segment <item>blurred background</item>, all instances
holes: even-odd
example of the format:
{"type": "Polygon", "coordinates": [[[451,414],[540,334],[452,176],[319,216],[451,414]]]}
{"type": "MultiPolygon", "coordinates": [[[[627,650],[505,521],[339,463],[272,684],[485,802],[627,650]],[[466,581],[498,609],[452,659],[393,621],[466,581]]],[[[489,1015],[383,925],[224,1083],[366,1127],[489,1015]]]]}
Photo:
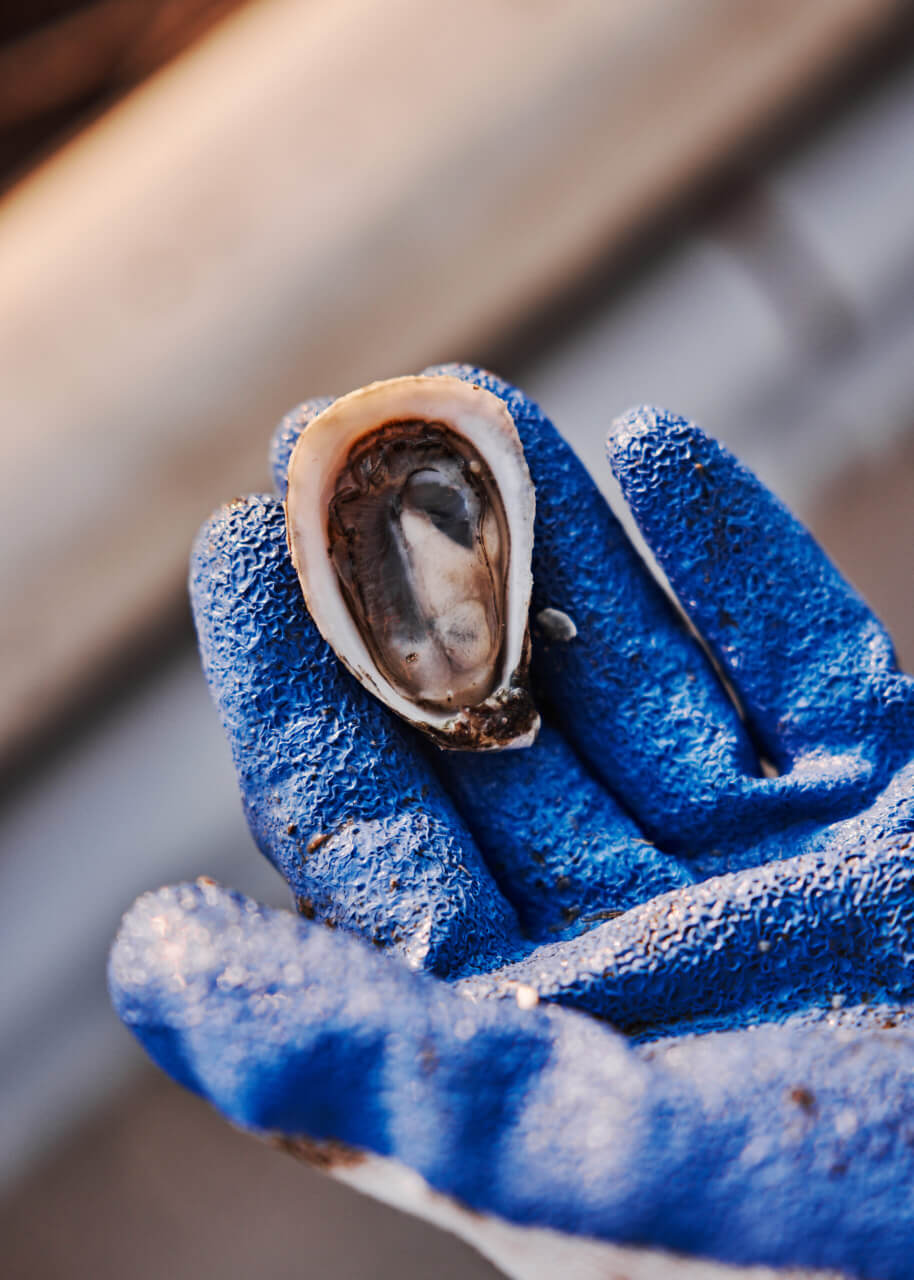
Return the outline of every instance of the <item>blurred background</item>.
{"type": "Polygon", "coordinates": [[[5,516],[0,627],[0,1157],[3,1275],[48,1280],[65,1277],[494,1277],[493,1269],[451,1238],[372,1203],[228,1129],[204,1105],[153,1073],[107,1007],[104,955],[121,913],[144,888],[205,873],[271,902],[285,902],[282,886],[254,849],[242,818],[227,750],[198,670],[183,586],[193,530],[220,500],[267,485],[266,448],[272,425],[295,402],[449,358],[478,359],[520,382],[546,406],[615,503],[601,453],[610,418],[636,401],[655,401],[693,416],[736,451],[803,517],[893,631],[904,666],[914,659],[914,13],[890,0],[527,0],[30,0],[0,10],[0,501],[5,516]]]}

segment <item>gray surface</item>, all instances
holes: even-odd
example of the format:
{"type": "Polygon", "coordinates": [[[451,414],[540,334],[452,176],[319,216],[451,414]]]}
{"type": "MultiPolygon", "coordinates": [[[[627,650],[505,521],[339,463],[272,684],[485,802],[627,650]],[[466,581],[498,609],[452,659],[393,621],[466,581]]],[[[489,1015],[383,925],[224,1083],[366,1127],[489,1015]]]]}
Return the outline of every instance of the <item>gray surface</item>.
{"type": "Polygon", "coordinates": [[[0,987],[0,1169],[8,1177],[96,1102],[105,1098],[139,1062],[139,1055],[108,1007],[104,983],[107,948],[121,914],[137,894],[166,881],[210,873],[270,902],[286,901],[281,880],[254,851],[242,815],[227,748],[193,654],[189,651],[157,674],[19,795],[3,814],[0,887],[3,921],[0,943],[4,972],[18,976],[0,987]]]}
{"type": "Polygon", "coordinates": [[[914,386],[914,74],[884,91],[834,134],[804,151],[749,194],[742,210],[705,228],[664,260],[623,299],[613,300],[581,330],[544,357],[527,375],[525,385],[551,411],[595,475],[604,477],[603,440],[611,415],[637,403],[656,403],[691,416],[733,448],[790,504],[806,504],[852,459],[876,454],[910,426],[914,386]]]}

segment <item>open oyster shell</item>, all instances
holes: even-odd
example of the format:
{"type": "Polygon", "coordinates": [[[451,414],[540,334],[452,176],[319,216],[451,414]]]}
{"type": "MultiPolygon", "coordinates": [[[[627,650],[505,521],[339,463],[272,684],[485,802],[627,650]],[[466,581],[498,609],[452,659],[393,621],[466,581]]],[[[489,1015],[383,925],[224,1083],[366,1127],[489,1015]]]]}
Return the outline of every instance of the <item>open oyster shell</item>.
{"type": "Polygon", "coordinates": [[[534,492],[515,425],[504,403],[484,389],[447,376],[415,376],[377,382],[342,397],[316,416],[302,433],[291,455],[285,508],[288,544],[309,612],[324,638],[355,677],[392,710],[428,734],[439,746],[460,749],[495,749],[531,745],[540,725],[527,682],[534,492]]]}

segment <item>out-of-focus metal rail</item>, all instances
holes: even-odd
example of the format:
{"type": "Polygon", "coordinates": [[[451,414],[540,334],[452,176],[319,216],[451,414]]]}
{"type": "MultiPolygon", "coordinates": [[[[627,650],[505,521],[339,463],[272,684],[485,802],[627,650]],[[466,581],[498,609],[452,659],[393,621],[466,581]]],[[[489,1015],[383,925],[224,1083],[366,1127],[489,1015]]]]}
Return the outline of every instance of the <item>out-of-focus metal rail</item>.
{"type": "Polygon", "coordinates": [[[656,0],[635,6],[596,0],[526,6],[403,0],[265,0],[242,10],[79,138],[0,205],[0,505],[6,522],[0,576],[0,757],[8,759],[101,685],[110,666],[179,609],[188,542],[206,510],[226,495],[265,482],[263,450],[271,421],[298,399],[479,348],[593,262],[625,243],[631,231],[789,113],[909,16],[899,0],[831,0],[826,4],[733,4],[728,0],[656,0]]]}

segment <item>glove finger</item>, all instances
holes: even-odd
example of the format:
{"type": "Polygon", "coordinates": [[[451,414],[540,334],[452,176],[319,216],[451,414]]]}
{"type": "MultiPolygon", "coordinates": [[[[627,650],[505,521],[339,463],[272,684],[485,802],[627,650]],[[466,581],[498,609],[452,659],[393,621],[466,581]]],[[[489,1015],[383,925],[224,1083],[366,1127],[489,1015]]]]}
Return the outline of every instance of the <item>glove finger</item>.
{"type": "MultiPolygon", "coordinates": [[[[558,731],[545,728],[531,750],[489,753],[482,760],[471,753],[428,752],[429,759],[463,816],[506,898],[511,902],[528,937],[539,939],[577,933],[601,916],[616,914],[659,893],[693,881],[690,871],[643,839],[634,822],[586,769],[558,731]]],[[[289,458],[302,429],[331,402],[329,398],[309,400],[289,413],[277,427],[270,450],[276,491],[284,494],[289,458]]]]}
{"type": "Polygon", "coordinates": [[[255,497],[228,504],[203,528],[194,547],[191,575],[191,596],[205,673],[229,738],[249,825],[260,848],[290,883],[300,909],[402,951],[411,965],[444,974],[471,963],[490,964],[519,951],[517,920],[496,887],[467,830],[415,742],[383,707],[369,697],[336,661],[308,617],[287,551],[282,507],[276,500],[255,497]]]}
{"type": "Polygon", "coordinates": [[[560,936],[575,936],[599,920],[613,917],[654,896],[693,882],[693,871],[643,838],[633,820],[583,765],[560,732],[545,722],[535,743],[529,749],[491,753],[438,753],[432,762],[465,819],[500,888],[516,910],[525,934],[535,940],[555,940],[560,936]]]}
{"type": "Polygon", "coordinates": [[[791,1269],[778,1275],[831,1277],[868,1276],[902,1280],[909,1275],[914,1237],[914,1215],[908,1193],[914,1161],[910,1132],[898,1120],[914,1106],[914,1028],[870,1031],[864,1026],[765,1026],[713,1035],[678,1038],[640,1050],[657,1067],[694,1086],[706,1114],[674,1119],[674,1124],[691,1121],[696,1141],[691,1177],[700,1184],[705,1216],[691,1215],[694,1250],[729,1262],[758,1263],[791,1269]]]}
{"type": "Polygon", "coordinates": [[[269,454],[269,464],[277,495],[282,499],[286,497],[289,461],[297,439],[309,422],[333,402],[333,397],[316,397],[302,403],[288,413],[278,424],[271,439],[269,454]]]}
{"type": "Polygon", "coordinates": [[[608,439],[609,459],[634,516],[680,600],[737,691],[761,751],[785,771],[798,758],[821,747],[837,754],[884,736],[887,709],[903,695],[890,639],[883,627],[800,524],[748,469],[686,419],[658,409],[641,407],[617,420],[608,439]]]}
{"type": "Polygon", "coordinates": [[[745,775],[759,772],[756,757],[737,714],[706,657],[649,574],[582,464],[540,409],[520,391],[483,370],[463,365],[442,365],[425,372],[450,374],[483,386],[504,400],[519,430],[536,491],[533,604],[534,675],[537,688],[549,701],[556,724],[600,779],[634,816],[643,833],[672,853],[689,852],[704,840],[713,844],[718,805],[737,791],[745,775]],[[568,614],[577,632],[564,641],[539,616],[547,607],[568,614]]]}
{"type": "Polygon", "coordinates": [[[908,1275],[912,1234],[909,1188],[914,1172],[914,1147],[900,1118],[914,1109],[914,1036],[903,1030],[877,1036],[779,1027],[662,1043],[634,1052],[606,1026],[561,1010],[517,1007],[516,1002],[468,1004],[450,987],[415,975],[353,939],[327,933],[289,914],[266,909],[210,883],[163,890],[140,899],[123,923],[110,960],[109,981],[116,1010],[153,1058],[179,1082],[211,1101],[234,1123],[261,1135],[347,1144],[329,1148],[327,1158],[356,1162],[369,1153],[395,1160],[469,1208],[527,1225],[745,1264],[825,1266],[899,1280],[908,1275]]]}
{"type": "Polygon", "coordinates": [[[541,948],[534,956],[466,982],[466,993],[480,999],[511,992],[517,983],[532,986],[539,997],[593,1013],[632,1033],[653,1025],[697,1021],[703,1027],[727,1026],[742,1018],[771,1016],[802,1003],[827,1006],[832,997],[868,1000],[880,992],[895,996],[914,993],[914,860],[909,856],[914,819],[910,769],[872,811],[809,838],[802,854],[713,878],[662,896],[575,939],[541,948]]]}
{"type": "MultiPolygon", "coordinates": [[[[118,1014],[158,1064],[178,1082],[209,1099],[234,1123],[257,1131],[335,1140],[401,1159],[439,1187],[484,1209],[497,1175],[491,1163],[496,1148],[527,1103],[525,1097],[552,1056],[553,1026],[557,1011],[525,1013],[516,1005],[468,1005],[448,985],[414,975],[392,957],[376,954],[355,939],[328,932],[287,912],[266,908],[208,881],[165,889],[141,897],[123,920],[109,963],[109,986],[118,1014]]],[[[648,1073],[614,1032],[579,1019],[581,1061],[610,1061],[642,1082],[648,1073]]]]}

